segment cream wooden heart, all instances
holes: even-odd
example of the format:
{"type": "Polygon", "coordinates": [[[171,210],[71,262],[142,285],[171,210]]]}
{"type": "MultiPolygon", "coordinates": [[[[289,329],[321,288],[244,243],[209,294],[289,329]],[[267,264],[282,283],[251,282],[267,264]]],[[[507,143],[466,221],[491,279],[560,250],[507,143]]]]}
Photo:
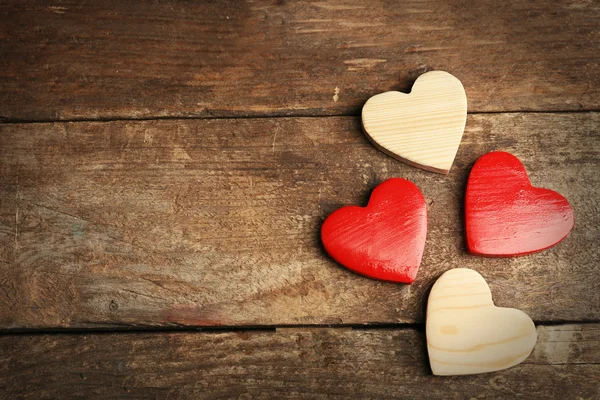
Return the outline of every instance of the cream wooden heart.
{"type": "Polygon", "coordinates": [[[461,82],[449,73],[441,71],[431,71],[420,76],[415,82],[410,94],[393,91],[382,93],[371,97],[365,104],[362,111],[362,123],[366,135],[376,147],[393,157],[412,165],[431,171],[445,174],[449,172],[461,141],[465,126],[467,113],[467,98],[461,82]]]}
{"type": "Polygon", "coordinates": [[[495,307],[493,302],[491,292],[484,278],[474,270],[463,268],[448,270],[436,282],[432,288],[428,300],[426,326],[427,345],[431,367],[434,375],[463,375],[490,372],[509,368],[525,360],[533,350],[537,339],[536,329],[533,322],[528,315],[517,309],[495,307]]]}

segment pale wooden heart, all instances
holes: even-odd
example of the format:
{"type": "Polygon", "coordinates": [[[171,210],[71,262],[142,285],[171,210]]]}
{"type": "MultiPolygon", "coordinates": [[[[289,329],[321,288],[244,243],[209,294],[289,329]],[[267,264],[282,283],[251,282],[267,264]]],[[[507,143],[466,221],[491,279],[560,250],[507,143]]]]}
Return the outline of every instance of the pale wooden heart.
{"type": "Polygon", "coordinates": [[[449,73],[441,71],[431,71],[420,76],[415,82],[410,94],[393,91],[382,93],[371,97],[365,104],[362,111],[362,122],[365,133],[375,146],[391,156],[414,166],[438,173],[448,173],[455,157],[465,128],[467,112],[467,98],[461,82],[449,73]]]}
{"type": "Polygon", "coordinates": [[[463,268],[448,270],[436,282],[432,288],[428,300],[426,326],[427,344],[431,368],[435,375],[461,375],[483,373],[505,369],[518,364],[525,360],[533,350],[537,339],[537,333],[533,322],[527,314],[517,309],[495,307],[493,302],[491,292],[484,278],[474,270],[463,268]]]}

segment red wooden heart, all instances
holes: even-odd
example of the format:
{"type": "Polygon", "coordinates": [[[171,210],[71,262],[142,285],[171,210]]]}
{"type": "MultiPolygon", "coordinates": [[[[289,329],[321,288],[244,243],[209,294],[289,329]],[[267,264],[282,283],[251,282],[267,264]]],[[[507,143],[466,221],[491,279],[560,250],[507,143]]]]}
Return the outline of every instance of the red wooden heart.
{"type": "Polygon", "coordinates": [[[505,152],[491,152],[479,158],[473,167],[468,180],[465,203],[465,219],[468,251],[473,254],[501,257],[524,255],[543,250],[556,244],[565,238],[573,227],[574,220],[572,207],[564,197],[551,190],[533,187],[521,162],[514,156],[505,152]]]}
{"type": "Polygon", "coordinates": [[[344,266],[358,273],[374,278],[396,282],[413,283],[423,255],[427,229],[427,212],[425,200],[417,186],[406,180],[392,177],[379,185],[373,190],[367,207],[347,206],[333,212],[322,225],[321,236],[325,248],[331,257],[344,266]]]}

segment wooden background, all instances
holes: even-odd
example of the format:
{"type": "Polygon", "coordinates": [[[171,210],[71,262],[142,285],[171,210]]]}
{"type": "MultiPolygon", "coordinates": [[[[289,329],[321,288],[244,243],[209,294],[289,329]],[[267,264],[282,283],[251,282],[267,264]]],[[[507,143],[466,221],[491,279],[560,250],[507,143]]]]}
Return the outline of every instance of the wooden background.
{"type": "Polygon", "coordinates": [[[110,1],[1,1],[0,11],[0,398],[148,398],[181,399],[214,398],[528,398],[595,399],[600,397],[600,189],[600,4],[596,1],[475,1],[343,2],[229,1],[199,2],[168,0],[147,3],[110,1]],[[497,306],[521,308],[536,321],[539,338],[534,353],[522,364],[507,371],[467,377],[433,377],[428,367],[423,316],[429,288],[442,272],[455,267],[475,268],[488,280],[497,306]],[[478,157],[491,150],[507,150],[523,160],[533,184],[561,192],[575,208],[575,228],[565,241],[542,253],[511,259],[486,259],[465,254],[462,204],[468,171],[478,157]],[[327,215],[344,204],[365,204],[371,189],[389,177],[405,177],[420,186],[428,202],[429,229],[423,262],[416,282],[410,286],[379,282],[353,274],[327,258],[319,241],[319,227],[327,215]],[[359,112],[367,98],[385,90],[409,90],[416,77],[428,70],[446,70],[462,80],[470,103],[466,132],[450,175],[439,175],[409,167],[377,151],[361,133],[359,112]]]}

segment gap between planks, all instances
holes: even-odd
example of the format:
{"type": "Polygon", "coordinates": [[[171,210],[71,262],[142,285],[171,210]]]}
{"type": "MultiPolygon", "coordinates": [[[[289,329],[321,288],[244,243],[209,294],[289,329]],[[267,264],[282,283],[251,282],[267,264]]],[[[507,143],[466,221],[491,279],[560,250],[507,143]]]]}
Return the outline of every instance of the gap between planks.
{"type": "MultiPolygon", "coordinates": [[[[105,118],[53,119],[41,119],[37,120],[6,118],[0,117],[0,124],[36,124],[57,123],[106,122],[125,122],[166,121],[189,120],[219,120],[242,119],[278,119],[301,118],[313,118],[318,119],[322,118],[349,117],[361,117],[360,113],[335,113],[323,115],[316,115],[297,113],[276,113],[266,115],[258,114],[222,116],[210,116],[206,117],[198,116],[161,116],[146,118],[125,117],[105,118]]],[[[515,110],[493,111],[482,111],[468,112],[467,115],[483,115],[506,114],[572,114],[593,113],[600,112],[600,109],[582,109],[578,110],[515,110]]]]}
{"type": "MultiPolygon", "coordinates": [[[[60,335],[65,334],[112,334],[117,333],[122,334],[159,333],[188,333],[193,332],[210,333],[253,332],[276,332],[280,330],[320,330],[324,329],[343,330],[357,330],[361,331],[390,329],[395,330],[414,330],[425,333],[425,322],[421,323],[381,323],[359,324],[300,324],[278,325],[251,325],[229,326],[174,326],[170,327],[160,326],[155,327],[147,326],[130,328],[124,327],[73,328],[26,329],[6,329],[0,330],[0,336],[60,335]]],[[[575,320],[563,321],[534,321],[536,327],[549,327],[573,325],[592,325],[600,323],[600,320],[579,321],[575,320]]]]}

